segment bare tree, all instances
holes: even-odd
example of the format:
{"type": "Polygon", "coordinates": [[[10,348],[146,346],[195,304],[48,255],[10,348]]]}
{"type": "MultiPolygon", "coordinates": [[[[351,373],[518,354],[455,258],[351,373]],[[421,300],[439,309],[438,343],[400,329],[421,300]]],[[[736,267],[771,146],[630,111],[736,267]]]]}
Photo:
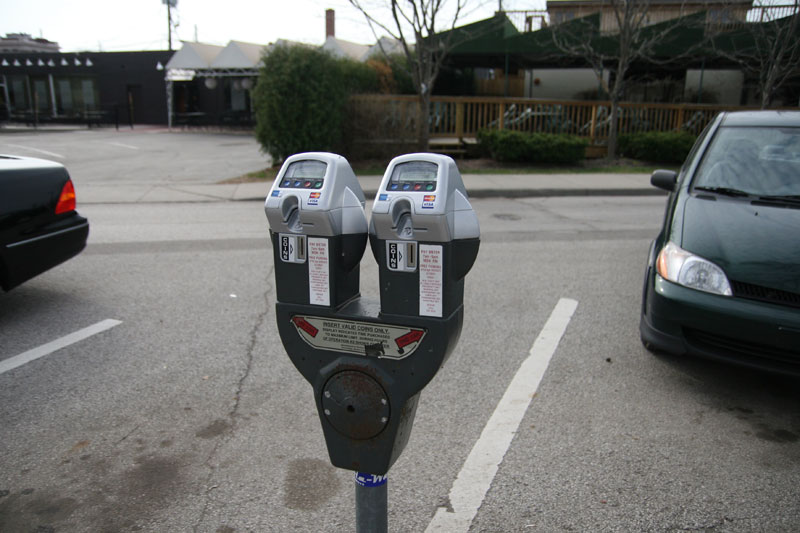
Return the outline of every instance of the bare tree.
{"type": "Polygon", "coordinates": [[[790,78],[799,75],[800,65],[800,0],[777,4],[766,1],[754,5],[748,16],[748,21],[732,30],[716,35],[712,41],[714,50],[717,54],[738,64],[749,78],[757,81],[761,109],[771,107],[778,92],[790,78]]]}
{"type": "Polygon", "coordinates": [[[670,45],[687,32],[693,32],[696,38],[692,48],[700,46],[697,37],[702,41],[703,30],[693,27],[698,17],[680,17],[651,25],[651,19],[657,19],[658,15],[651,10],[651,0],[608,0],[602,3],[604,12],[555,25],[551,28],[554,45],[563,53],[583,59],[589,64],[611,103],[608,142],[608,158],[614,158],[616,154],[619,108],[628,80],[628,73],[632,65],[639,62],[660,62],[666,48],[672,60],[676,59],[675,53],[679,50],[685,56],[691,52],[685,47],[670,50],[670,45]]]}
{"type": "MultiPolygon", "coordinates": [[[[454,30],[469,0],[455,0],[449,3],[445,0],[386,0],[382,6],[367,6],[363,0],[349,0],[351,4],[363,13],[377,38],[378,30],[386,32],[400,44],[418,96],[418,113],[417,128],[419,149],[427,152],[429,141],[429,129],[428,118],[430,113],[432,89],[447,55],[456,43],[454,30]],[[392,22],[385,22],[382,16],[388,10],[387,18],[392,22]]],[[[379,44],[383,50],[383,41],[378,39],[379,44]]],[[[390,61],[391,54],[384,53],[390,61]]]]}

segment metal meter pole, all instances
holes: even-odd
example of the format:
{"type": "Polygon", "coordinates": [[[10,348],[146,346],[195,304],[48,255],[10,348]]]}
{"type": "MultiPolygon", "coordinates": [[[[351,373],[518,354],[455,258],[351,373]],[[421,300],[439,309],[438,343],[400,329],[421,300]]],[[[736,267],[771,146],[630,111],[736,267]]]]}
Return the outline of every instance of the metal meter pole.
{"type": "Polygon", "coordinates": [[[356,472],[355,479],[356,525],[356,533],[388,533],[388,502],[387,475],[379,476],[356,472]]]}

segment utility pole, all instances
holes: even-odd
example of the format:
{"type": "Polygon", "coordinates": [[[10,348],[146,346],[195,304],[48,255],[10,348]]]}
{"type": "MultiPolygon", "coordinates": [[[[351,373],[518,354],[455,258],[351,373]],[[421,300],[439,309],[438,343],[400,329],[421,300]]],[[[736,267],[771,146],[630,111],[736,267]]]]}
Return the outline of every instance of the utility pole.
{"type": "Polygon", "coordinates": [[[171,30],[172,26],[171,15],[171,7],[169,3],[167,4],[168,22],[168,50],[172,52],[172,43],[171,30]]]}
{"type": "Polygon", "coordinates": [[[177,0],[162,0],[162,3],[167,6],[168,32],[168,50],[172,52],[172,26],[171,9],[177,6],[177,0]]]}

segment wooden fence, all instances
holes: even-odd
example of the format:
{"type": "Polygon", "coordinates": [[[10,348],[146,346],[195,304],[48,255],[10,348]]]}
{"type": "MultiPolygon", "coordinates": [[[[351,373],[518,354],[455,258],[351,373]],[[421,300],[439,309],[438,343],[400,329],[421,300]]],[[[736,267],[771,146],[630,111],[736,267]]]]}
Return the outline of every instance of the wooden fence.
{"type": "MultiPolygon", "coordinates": [[[[610,122],[610,102],[586,101],[563,101],[492,97],[433,97],[429,119],[430,135],[432,139],[453,139],[463,142],[473,140],[480,129],[508,129],[526,132],[565,133],[588,138],[592,144],[602,144],[607,140],[610,122]]],[[[410,142],[416,138],[418,114],[416,96],[372,95],[358,95],[351,98],[351,118],[356,142],[410,142]]],[[[739,107],[683,104],[645,104],[621,103],[617,122],[619,134],[653,131],[685,131],[698,135],[720,110],[743,109],[739,107]]]]}

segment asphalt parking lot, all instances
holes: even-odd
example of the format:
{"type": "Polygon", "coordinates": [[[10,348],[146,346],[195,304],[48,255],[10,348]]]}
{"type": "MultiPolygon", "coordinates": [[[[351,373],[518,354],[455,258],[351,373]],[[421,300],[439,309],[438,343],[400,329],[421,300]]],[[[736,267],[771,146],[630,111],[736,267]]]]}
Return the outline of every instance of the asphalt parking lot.
{"type": "MultiPolygon", "coordinates": [[[[160,187],[211,186],[220,176],[180,177],[185,168],[201,169],[240,151],[233,174],[265,163],[253,141],[238,136],[125,132],[118,136],[86,131],[48,138],[51,134],[0,134],[0,153],[10,145],[63,156],[77,183],[79,209],[92,223],[89,245],[81,255],[0,297],[0,364],[96,325],[96,331],[0,375],[0,531],[190,531],[224,533],[264,531],[350,531],[354,530],[353,473],[330,467],[310,386],[290,363],[278,336],[274,309],[276,286],[262,201],[191,200],[81,203],[81,184],[122,189],[142,175],[160,187]],[[112,157],[92,171],[92,151],[130,150],[124,165],[112,157]],[[115,167],[120,178],[119,183],[107,176],[115,167]]],[[[389,531],[413,532],[439,529],[447,532],[661,531],[792,532],[800,523],[796,486],[800,471],[800,393],[795,381],[696,360],[652,355],[641,346],[637,331],[644,257],[663,216],[663,196],[585,196],[474,199],[482,231],[481,253],[466,283],[464,328],[456,351],[422,394],[409,444],[389,476],[389,531]],[[488,484],[457,482],[474,472],[473,449],[500,456],[495,469],[477,468],[488,484]],[[509,427],[494,424],[509,389],[520,404],[509,427]],[[550,350],[535,348],[541,337],[550,337],[550,350]]],[[[377,299],[377,271],[369,249],[362,261],[362,295],[377,299]]]]}
{"type": "Polygon", "coordinates": [[[151,185],[211,184],[271,166],[270,157],[261,152],[259,145],[250,133],[225,133],[168,131],[164,128],[138,126],[134,129],[82,129],[74,130],[52,129],[0,129],[0,153],[48,159],[62,163],[67,167],[77,187],[88,184],[122,186],[128,184],[151,185]]]}

